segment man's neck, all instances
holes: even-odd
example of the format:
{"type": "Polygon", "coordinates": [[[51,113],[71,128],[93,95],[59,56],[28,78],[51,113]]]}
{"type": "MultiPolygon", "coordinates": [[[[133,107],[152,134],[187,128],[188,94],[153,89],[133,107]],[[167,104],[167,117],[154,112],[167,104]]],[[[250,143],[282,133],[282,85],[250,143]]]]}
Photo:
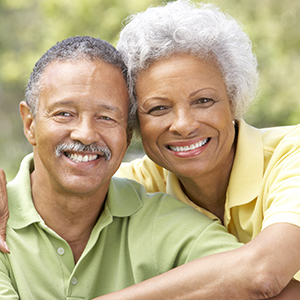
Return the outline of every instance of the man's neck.
{"type": "Polygon", "coordinates": [[[50,188],[48,184],[41,184],[37,178],[36,179],[33,172],[31,175],[31,184],[33,201],[37,211],[47,226],[56,232],[60,236],[67,241],[71,248],[74,256],[75,263],[78,261],[89,239],[91,232],[99,217],[103,208],[105,199],[108,189],[109,183],[95,194],[86,196],[80,195],[71,195],[67,193],[60,193],[55,190],[50,188]]]}

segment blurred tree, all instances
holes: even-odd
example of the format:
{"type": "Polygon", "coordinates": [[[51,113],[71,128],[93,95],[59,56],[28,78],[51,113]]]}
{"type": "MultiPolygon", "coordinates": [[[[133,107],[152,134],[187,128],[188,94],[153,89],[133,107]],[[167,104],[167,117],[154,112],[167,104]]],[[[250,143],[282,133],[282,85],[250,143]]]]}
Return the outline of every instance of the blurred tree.
{"type": "MultiPolygon", "coordinates": [[[[34,64],[45,51],[55,43],[70,36],[81,35],[89,35],[102,38],[115,45],[121,28],[121,23],[129,14],[144,10],[150,5],[156,6],[164,2],[160,0],[91,0],[87,1],[77,0],[0,0],[0,154],[0,165],[6,172],[9,180],[14,177],[22,157],[32,149],[23,135],[21,122],[18,109],[18,103],[23,99],[24,89],[28,78],[34,64]]],[[[227,12],[243,24],[253,43],[254,51],[257,54],[261,79],[258,101],[253,105],[246,120],[257,127],[291,124],[297,124],[300,119],[300,103],[298,96],[300,89],[300,37],[299,33],[300,25],[300,0],[262,0],[258,1],[240,0],[210,0],[220,6],[222,10],[227,12]]],[[[136,148],[141,149],[140,143],[132,146],[133,153],[136,148]]]]}

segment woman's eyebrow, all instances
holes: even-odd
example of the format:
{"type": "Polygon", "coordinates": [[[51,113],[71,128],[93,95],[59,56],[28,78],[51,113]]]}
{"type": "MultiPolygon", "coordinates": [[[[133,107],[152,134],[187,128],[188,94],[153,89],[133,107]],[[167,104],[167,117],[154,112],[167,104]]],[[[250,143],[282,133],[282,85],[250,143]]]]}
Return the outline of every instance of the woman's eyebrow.
{"type": "Polygon", "coordinates": [[[189,97],[191,97],[195,95],[199,92],[205,90],[211,90],[216,91],[216,89],[211,87],[204,87],[206,88],[202,88],[195,91],[189,94],[189,97]]]}

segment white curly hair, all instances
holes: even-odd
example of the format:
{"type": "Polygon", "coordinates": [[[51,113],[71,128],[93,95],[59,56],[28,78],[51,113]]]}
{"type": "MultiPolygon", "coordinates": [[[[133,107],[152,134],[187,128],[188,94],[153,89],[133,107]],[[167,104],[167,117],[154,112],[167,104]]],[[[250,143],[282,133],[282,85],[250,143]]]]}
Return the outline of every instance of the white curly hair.
{"type": "Polygon", "coordinates": [[[121,32],[117,47],[123,57],[128,69],[128,78],[129,90],[132,98],[136,98],[135,87],[137,78],[140,72],[148,68],[153,62],[176,54],[187,53],[203,59],[213,60],[217,65],[223,77],[231,104],[232,110],[236,119],[241,118],[247,110],[251,102],[255,99],[258,81],[257,62],[256,58],[252,51],[252,44],[248,36],[237,21],[214,5],[205,3],[195,4],[188,0],[179,0],[157,7],[150,7],[144,12],[128,17],[127,22],[121,32]]]}

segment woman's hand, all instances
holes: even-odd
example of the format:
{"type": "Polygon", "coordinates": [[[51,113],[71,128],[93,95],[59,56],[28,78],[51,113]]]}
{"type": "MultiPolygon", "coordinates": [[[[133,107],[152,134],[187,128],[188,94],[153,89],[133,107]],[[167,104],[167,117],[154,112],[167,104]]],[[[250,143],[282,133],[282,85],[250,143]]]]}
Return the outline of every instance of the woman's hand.
{"type": "Polygon", "coordinates": [[[10,253],[9,249],[6,242],[6,224],[8,220],[9,216],[8,206],[8,202],[6,186],[6,179],[4,171],[0,168],[0,251],[1,251],[5,253],[10,253]]]}

